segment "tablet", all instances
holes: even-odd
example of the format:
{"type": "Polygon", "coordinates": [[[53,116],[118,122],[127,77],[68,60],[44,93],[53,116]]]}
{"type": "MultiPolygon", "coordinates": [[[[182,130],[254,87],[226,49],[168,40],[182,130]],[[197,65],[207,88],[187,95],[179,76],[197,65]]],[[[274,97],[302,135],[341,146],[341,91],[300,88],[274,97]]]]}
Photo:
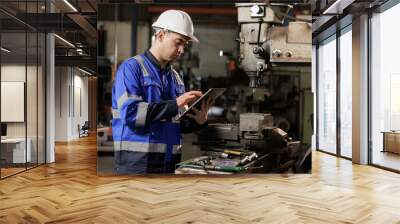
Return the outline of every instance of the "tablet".
{"type": "Polygon", "coordinates": [[[192,110],[192,108],[195,108],[199,110],[201,109],[201,105],[204,100],[208,101],[207,100],[211,97],[213,100],[213,101],[220,96],[225,92],[226,88],[211,88],[199,98],[193,103],[189,106],[187,110],[182,113],[178,118],[177,120],[179,120],[192,110]]]}

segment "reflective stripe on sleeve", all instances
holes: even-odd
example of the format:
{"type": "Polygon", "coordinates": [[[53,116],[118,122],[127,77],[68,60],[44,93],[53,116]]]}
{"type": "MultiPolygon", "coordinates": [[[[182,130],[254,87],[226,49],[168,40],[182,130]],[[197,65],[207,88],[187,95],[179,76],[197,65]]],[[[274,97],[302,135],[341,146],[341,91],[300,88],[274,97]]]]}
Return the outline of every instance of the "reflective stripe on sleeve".
{"type": "Polygon", "coordinates": [[[145,126],[147,114],[148,107],[148,103],[146,102],[139,102],[138,105],[136,117],[136,127],[141,127],[145,126]]]}
{"type": "Polygon", "coordinates": [[[117,103],[118,108],[120,109],[125,102],[129,100],[135,100],[140,101],[144,99],[140,96],[132,94],[128,94],[126,91],[118,98],[117,103]]]}
{"type": "Polygon", "coordinates": [[[125,92],[118,98],[117,103],[117,109],[112,109],[113,118],[115,119],[119,119],[120,117],[120,110],[124,103],[125,103],[129,100],[141,101],[144,99],[140,96],[136,95],[130,95],[126,92],[125,92]]]}
{"type": "Polygon", "coordinates": [[[114,141],[114,151],[123,151],[121,150],[128,151],[136,152],[153,153],[165,153],[166,151],[166,144],[160,143],[137,142],[130,141],[114,141]]]}

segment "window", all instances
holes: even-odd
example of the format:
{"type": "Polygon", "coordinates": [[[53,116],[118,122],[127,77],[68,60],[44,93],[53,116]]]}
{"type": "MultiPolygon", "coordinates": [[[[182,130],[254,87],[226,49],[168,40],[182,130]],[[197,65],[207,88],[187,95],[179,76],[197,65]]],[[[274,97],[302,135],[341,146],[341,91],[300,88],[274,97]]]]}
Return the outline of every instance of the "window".
{"type": "Polygon", "coordinates": [[[345,157],[352,158],[352,33],[351,26],[349,26],[343,30],[342,30],[339,43],[340,47],[340,155],[345,157]]]}
{"type": "Polygon", "coordinates": [[[399,4],[379,14],[375,14],[371,19],[371,80],[370,118],[372,123],[371,125],[372,155],[372,164],[379,165],[393,169],[400,170],[400,155],[391,152],[394,151],[387,148],[388,144],[394,143],[394,149],[400,148],[400,141],[397,141],[398,137],[394,137],[393,139],[388,141],[384,139],[385,132],[389,134],[400,135],[400,133],[391,133],[391,131],[400,131],[400,65],[398,55],[400,48],[399,42],[400,34],[395,28],[400,20],[400,4],[399,4]]]}
{"type": "Polygon", "coordinates": [[[336,36],[334,35],[326,41],[319,45],[318,52],[318,85],[318,116],[317,120],[318,126],[318,143],[317,148],[324,151],[332,153],[336,153],[336,135],[336,89],[336,36]]]}
{"type": "MultiPolygon", "coordinates": [[[[35,28],[28,26],[21,21],[10,15],[0,12],[0,16],[3,22],[0,26],[0,79],[1,83],[0,87],[1,97],[3,99],[0,108],[2,116],[1,115],[2,137],[0,147],[0,178],[4,178],[37,166],[45,162],[45,64],[46,55],[45,48],[46,41],[45,34],[35,28]]],[[[17,5],[21,11],[20,16],[28,15],[25,13],[39,13],[43,10],[41,6],[45,3],[44,1],[24,2],[20,1],[17,5]]],[[[15,5],[12,1],[0,1],[0,7],[15,5]]]]}

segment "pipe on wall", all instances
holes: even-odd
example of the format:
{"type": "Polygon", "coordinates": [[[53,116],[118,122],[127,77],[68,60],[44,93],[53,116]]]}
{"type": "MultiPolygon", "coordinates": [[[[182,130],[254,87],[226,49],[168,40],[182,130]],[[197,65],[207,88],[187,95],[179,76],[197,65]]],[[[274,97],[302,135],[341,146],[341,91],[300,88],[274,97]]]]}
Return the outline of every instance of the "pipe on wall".
{"type": "Polygon", "coordinates": [[[215,15],[236,16],[237,14],[237,10],[234,6],[230,7],[181,7],[155,6],[151,6],[147,9],[149,13],[158,14],[156,13],[160,14],[165,11],[171,9],[181,10],[186,12],[191,15],[196,15],[194,14],[201,15],[211,15],[209,14],[215,15]]]}

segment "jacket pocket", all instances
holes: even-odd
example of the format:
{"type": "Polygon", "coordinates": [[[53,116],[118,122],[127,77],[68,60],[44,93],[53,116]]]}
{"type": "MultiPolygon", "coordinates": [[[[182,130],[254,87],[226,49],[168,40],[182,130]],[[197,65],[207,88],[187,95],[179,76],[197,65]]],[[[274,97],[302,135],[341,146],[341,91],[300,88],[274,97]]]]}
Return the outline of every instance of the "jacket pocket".
{"type": "Polygon", "coordinates": [[[143,88],[145,95],[145,99],[147,99],[147,102],[159,102],[161,98],[162,87],[160,83],[159,83],[151,77],[144,77],[143,84],[143,88]]]}

